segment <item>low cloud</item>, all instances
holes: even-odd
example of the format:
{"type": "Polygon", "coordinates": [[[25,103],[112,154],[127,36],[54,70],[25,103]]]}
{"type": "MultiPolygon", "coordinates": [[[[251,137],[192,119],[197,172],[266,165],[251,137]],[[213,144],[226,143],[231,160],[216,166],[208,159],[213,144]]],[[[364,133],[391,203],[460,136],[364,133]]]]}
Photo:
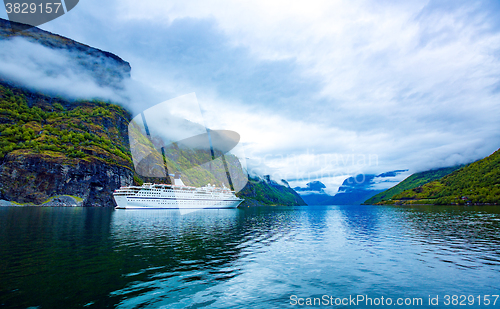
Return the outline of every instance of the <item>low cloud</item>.
{"type": "Polygon", "coordinates": [[[20,85],[55,95],[61,95],[72,99],[93,98],[98,98],[116,101],[123,101],[123,98],[118,95],[116,91],[107,87],[99,86],[96,81],[83,66],[78,64],[66,51],[53,49],[26,40],[22,38],[15,38],[7,40],[0,40],[0,76],[4,79],[20,85]]]}
{"type": "Polygon", "coordinates": [[[155,103],[155,91],[125,75],[121,78],[96,72],[92,67],[97,60],[100,71],[107,73],[116,71],[120,69],[112,60],[98,59],[81,51],[75,50],[49,48],[21,37],[0,40],[0,78],[6,81],[22,87],[56,96],[60,96],[72,100],[87,99],[99,99],[120,104],[135,113],[141,112],[144,105],[155,103]]]}

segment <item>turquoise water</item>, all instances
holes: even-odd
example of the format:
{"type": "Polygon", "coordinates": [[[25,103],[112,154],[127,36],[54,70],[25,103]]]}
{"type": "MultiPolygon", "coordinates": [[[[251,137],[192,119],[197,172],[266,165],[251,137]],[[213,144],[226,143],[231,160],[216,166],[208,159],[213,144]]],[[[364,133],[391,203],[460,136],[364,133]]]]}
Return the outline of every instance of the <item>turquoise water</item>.
{"type": "Polygon", "coordinates": [[[172,210],[115,210],[99,208],[66,208],[0,207],[0,307],[27,308],[297,308],[316,298],[316,307],[336,307],[335,302],[353,308],[386,308],[389,297],[393,307],[420,308],[499,308],[500,302],[493,295],[500,295],[500,207],[436,207],[324,206],[308,207],[252,208],[226,210],[202,210],[185,214],[172,210]],[[437,305],[429,305],[429,298],[437,301],[437,305]]]}

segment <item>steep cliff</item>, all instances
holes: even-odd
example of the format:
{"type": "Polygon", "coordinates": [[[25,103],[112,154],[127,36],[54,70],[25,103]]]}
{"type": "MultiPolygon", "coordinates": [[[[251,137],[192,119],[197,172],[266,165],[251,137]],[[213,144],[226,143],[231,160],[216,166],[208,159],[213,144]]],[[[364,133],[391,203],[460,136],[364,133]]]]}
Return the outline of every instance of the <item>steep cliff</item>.
{"type": "MultiPolygon", "coordinates": [[[[0,199],[23,204],[103,206],[114,206],[112,191],[120,186],[149,180],[135,176],[130,155],[127,127],[131,117],[128,111],[116,105],[94,100],[76,101],[29,89],[31,82],[0,73],[0,199]]],[[[116,55],[77,42],[67,38],[34,27],[24,31],[12,31],[8,21],[0,19],[0,42],[10,47],[9,42],[29,42],[30,46],[43,46],[46,51],[54,51],[65,60],[60,63],[51,61],[39,67],[47,76],[84,75],[98,86],[119,89],[123,87],[123,81],[130,77],[131,66],[116,55]]],[[[16,49],[5,51],[8,55],[16,54],[16,49]]],[[[39,64],[39,59],[30,59],[31,63],[39,64]]],[[[40,63],[45,59],[41,56],[40,63]]]]}
{"type": "Polygon", "coordinates": [[[122,185],[132,184],[134,175],[128,147],[127,125],[130,119],[129,113],[118,106],[102,102],[92,101],[70,102],[2,84],[0,88],[0,199],[29,204],[65,204],[110,206],[114,204],[110,192],[122,185]],[[74,200],[57,197],[61,195],[72,195],[74,200]]]}
{"type": "Polygon", "coordinates": [[[76,159],[55,158],[53,154],[35,154],[25,151],[16,151],[7,155],[4,161],[0,166],[0,199],[30,205],[65,206],[69,205],[90,206],[114,206],[114,202],[110,193],[118,187],[131,184],[133,180],[133,172],[128,168],[119,165],[107,164],[92,158],[86,160],[76,159]]]}

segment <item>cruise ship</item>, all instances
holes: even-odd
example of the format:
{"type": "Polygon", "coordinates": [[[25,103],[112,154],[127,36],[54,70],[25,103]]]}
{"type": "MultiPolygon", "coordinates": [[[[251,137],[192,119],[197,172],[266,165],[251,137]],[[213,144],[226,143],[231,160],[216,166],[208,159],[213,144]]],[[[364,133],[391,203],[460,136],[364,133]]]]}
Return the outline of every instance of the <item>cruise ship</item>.
{"type": "Polygon", "coordinates": [[[113,195],[116,203],[116,209],[189,209],[214,208],[236,208],[244,200],[235,196],[235,192],[224,186],[220,187],[209,184],[203,187],[198,187],[186,186],[177,174],[173,185],[169,184],[159,184],[145,183],[141,186],[132,186],[122,187],[114,191],[113,195]]]}

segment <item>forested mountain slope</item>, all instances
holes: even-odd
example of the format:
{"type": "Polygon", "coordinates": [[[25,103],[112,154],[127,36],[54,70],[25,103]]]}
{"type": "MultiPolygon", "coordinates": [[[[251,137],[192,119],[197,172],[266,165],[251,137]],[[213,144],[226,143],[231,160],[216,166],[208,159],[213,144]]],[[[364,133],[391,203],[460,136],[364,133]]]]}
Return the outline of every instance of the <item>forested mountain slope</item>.
{"type": "Polygon", "coordinates": [[[421,186],[408,190],[406,190],[394,196],[392,203],[412,203],[435,204],[496,204],[500,203],[500,151],[498,150],[489,156],[459,169],[444,177],[421,186]]]}
{"type": "Polygon", "coordinates": [[[412,189],[443,177],[462,167],[462,165],[458,166],[444,168],[422,172],[416,173],[411,175],[395,186],[376,195],[369,199],[364,202],[364,204],[375,204],[380,202],[385,201],[391,200],[393,196],[402,192],[406,190],[412,189]]]}

